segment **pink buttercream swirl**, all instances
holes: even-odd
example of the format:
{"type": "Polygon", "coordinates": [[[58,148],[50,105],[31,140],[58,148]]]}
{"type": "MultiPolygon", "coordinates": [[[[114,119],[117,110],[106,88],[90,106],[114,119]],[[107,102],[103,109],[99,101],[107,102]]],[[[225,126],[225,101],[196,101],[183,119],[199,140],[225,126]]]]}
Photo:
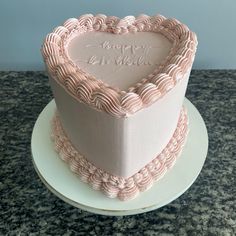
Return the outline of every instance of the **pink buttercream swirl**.
{"type": "Polygon", "coordinates": [[[188,133],[188,120],[186,110],[182,109],[176,129],[170,141],[160,154],[144,167],[131,177],[125,178],[110,174],[96,167],[75,149],[67,137],[62,127],[58,113],[56,113],[52,121],[52,137],[55,149],[59,154],[60,158],[68,164],[71,170],[79,176],[82,181],[91,185],[93,189],[103,191],[109,198],[117,198],[123,201],[133,199],[141,192],[145,191],[151,187],[153,183],[164,176],[168,169],[172,168],[181,152],[188,133]]]}
{"type": "Polygon", "coordinates": [[[94,16],[90,13],[76,18],[69,18],[63,25],[56,28],[51,33],[46,36],[41,52],[50,75],[61,84],[64,89],[78,100],[96,108],[98,110],[106,112],[114,116],[121,117],[128,116],[145,107],[150,105],[163,96],[177,84],[189,71],[193,62],[197,45],[197,39],[195,33],[191,32],[187,26],[175,19],[167,19],[162,15],[150,16],[143,14],[137,17],[131,16],[127,16],[122,19],[114,16],[108,16],[101,14],[94,16]],[[116,88],[112,88],[100,80],[95,86],[94,78],[86,72],[81,70],[69,57],[66,48],[71,39],[76,36],[91,31],[100,31],[118,34],[134,33],[143,31],[154,32],[164,35],[173,45],[168,56],[163,61],[150,75],[133,85],[125,91],[121,91],[116,88]],[[73,76],[75,73],[83,75],[85,79],[81,84],[80,77],[73,76]],[[159,83],[158,80],[161,74],[166,74],[165,80],[163,77],[159,83]]]}
{"type": "Polygon", "coordinates": [[[132,114],[133,113],[134,113],[141,108],[143,104],[141,99],[139,95],[135,93],[131,92],[130,92],[123,94],[121,97],[121,105],[124,109],[126,111],[132,114]]]}
{"type": "Polygon", "coordinates": [[[92,102],[98,109],[103,110],[114,115],[118,116],[122,116],[123,111],[120,109],[120,105],[119,96],[118,92],[111,88],[105,87],[107,88],[102,88],[104,87],[100,88],[93,93],[92,102]]]}

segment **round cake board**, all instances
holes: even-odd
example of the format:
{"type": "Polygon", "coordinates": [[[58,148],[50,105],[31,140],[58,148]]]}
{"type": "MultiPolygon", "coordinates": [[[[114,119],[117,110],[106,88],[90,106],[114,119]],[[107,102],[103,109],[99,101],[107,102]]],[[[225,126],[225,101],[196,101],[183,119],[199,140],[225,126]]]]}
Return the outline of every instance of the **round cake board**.
{"type": "Polygon", "coordinates": [[[200,114],[196,108],[186,97],[183,104],[187,108],[189,121],[189,132],[186,143],[181,154],[178,158],[176,164],[165,174],[163,178],[158,181],[148,190],[142,193],[136,198],[132,200],[123,202],[118,199],[113,199],[109,198],[99,191],[94,190],[87,184],[82,182],[77,175],[72,172],[67,164],[62,161],[54,149],[53,143],[51,139],[51,123],[56,107],[54,100],[49,103],[40,114],[35,124],[32,135],[31,144],[33,163],[36,171],[42,181],[50,191],[64,201],[83,210],[98,214],[115,216],[124,215],[132,215],[147,212],[161,207],[169,203],[177,198],[181,195],[194,183],[202,168],[207,155],[208,143],[208,138],[206,126],[200,114]]]}

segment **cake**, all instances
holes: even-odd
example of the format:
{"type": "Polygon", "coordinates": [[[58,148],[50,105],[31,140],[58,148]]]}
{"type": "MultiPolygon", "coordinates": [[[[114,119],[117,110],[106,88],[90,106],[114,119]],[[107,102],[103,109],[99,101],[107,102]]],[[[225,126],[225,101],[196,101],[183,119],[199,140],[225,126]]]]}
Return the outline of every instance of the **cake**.
{"type": "Polygon", "coordinates": [[[143,14],[137,17],[127,16],[122,19],[112,16],[86,14],[76,18],[70,18],[61,26],[57,27],[47,35],[41,50],[47,70],[57,109],[52,121],[52,137],[55,149],[73,172],[77,174],[81,180],[89,184],[94,190],[100,190],[109,197],[124,200],[134,199],[139,193],[148,189],[168,171],[175,163],[185,143],[188,131],[188,123],[187,112],[183,106],[183,102],[193,61],[195,56],[197,41],[196,35],[185,25],[175,19],[167,19],[161,15],[149,16],[143,14]]]}

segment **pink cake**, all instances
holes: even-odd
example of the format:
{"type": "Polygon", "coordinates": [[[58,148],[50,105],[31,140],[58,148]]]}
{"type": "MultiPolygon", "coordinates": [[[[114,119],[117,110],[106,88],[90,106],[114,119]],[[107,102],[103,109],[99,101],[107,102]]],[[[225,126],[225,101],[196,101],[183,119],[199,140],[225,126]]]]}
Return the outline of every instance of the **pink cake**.
{"type": "Polygon", "coordinates": [[[167,19],[160,15],[153,16],[141,15],[137,17],[130,16],[120,19],[114,16],[96,15],[87,14],[77,18],[68,19],[63,25],[56,28],[46,38],[42,48],[42,53],[47,69],[57,108],[52,124],[52,134],[55,148],[59,155],[82,180],[91,185],[94,189],[103,191],[110,198],[118,197],[121,201],[134,198],[141,192],[147,190],[173,166],[182,149],[186,139],[188,122],[186,111],[183,107],[183,102],[193,61],[195,55],[197,43],[196,35],[176,19],[167,19]]]}

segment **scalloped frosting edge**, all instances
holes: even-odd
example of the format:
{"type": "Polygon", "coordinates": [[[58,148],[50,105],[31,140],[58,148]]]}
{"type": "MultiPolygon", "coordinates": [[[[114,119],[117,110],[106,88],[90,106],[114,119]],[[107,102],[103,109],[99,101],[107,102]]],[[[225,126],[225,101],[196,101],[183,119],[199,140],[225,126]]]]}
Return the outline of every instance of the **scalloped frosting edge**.
{"type": "Polygon", "coordinates": [[[119,177],[106,172],[90,163],[86,158],[75,149],[66,135],[62,127],[58,113],[56,111],[52,121],[52,139],[54,143],[54,148],[62,160],[68,164],[72,172],[79,176],[82,181],[89,184],[93,189],[102,191],[106,195],[111,198],[117,198],[124,201],[133,199],[139,195],[139,193],[147,190],[157,181],[162,178],[165,174],[175,163],[182,150],[186,140],[188,132],[188,120],[186,108],[182,108],[176,129],[172,137],[167,145],[159,155],[134,175],[128,178],[119,177]]]}
{"type": "Polygon", "coordinates": [[[61,26],[55,28],[52,33],[47,35],[41,50],[48,72],[67,92],[79,101],[87,104],[100,111],[103,111],[117,117],[126,117],[153,103],[162,97],[176,85],[179,80],[183,78],[185,74],[189,73],[195,56],[197,44],[197,39],[195,33],[189,30],[187,26],[175,19],[168,19],[160,15],[153,16],[141,15],[137,17],[131,16],[124,17],[123,19],[113,16],[107,16],[100,14],[94,16],[89,13],[78,18],[70,18],[61,26]],[[112,87],[88,74],[77,66],[69,57],[65,49],[65,45],[76,35],[93,31],[109,32],[116,34],[121,34],[141,32],[154,32],[162,34],[173,43],[172,47],[169,54],[166,58],[154,71],[126,91],[122,91],[112,87]]]}

